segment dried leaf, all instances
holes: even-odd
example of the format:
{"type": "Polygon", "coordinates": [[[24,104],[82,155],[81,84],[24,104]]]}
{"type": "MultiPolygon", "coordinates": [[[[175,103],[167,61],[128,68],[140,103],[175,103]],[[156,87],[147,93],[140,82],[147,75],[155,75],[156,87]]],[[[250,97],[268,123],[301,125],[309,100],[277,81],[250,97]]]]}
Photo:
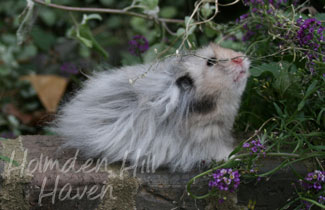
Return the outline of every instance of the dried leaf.
{"type": "Polygon", "coordinates": [[[44,106],[48,112],[55,112],[57,109],[59,103],[65,91],[68,81],[66,78],[53,75],[29,75],[31,76],[27,76],[20,78],[22,79],[30,81],[32,85],[37,93],[39,98],[44,106]]]}

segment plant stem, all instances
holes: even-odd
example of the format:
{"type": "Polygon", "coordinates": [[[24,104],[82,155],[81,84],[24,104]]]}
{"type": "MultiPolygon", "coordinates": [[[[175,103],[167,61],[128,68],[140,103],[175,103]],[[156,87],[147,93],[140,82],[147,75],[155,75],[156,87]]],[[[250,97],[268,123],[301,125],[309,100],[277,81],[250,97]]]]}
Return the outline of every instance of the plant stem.
{"type": "Polygon", "coordinates": [[[321,209],[325,209],[325,205],[323,205],[318,202],[314,200],[302,197],[299,198],[302,200],[304,200],[309,202],[315,205],[318,205],[316,206],[323,208],[321,209]]]}
{"type": "MultiPolygon", "coordinates": [[[[236,156],[232,158],[226,162],[220,165],[206,171],[196,176],[191,179],[190,180],[187,185],[187,191],[189,195],[195,199],[203,199],[209,196],[209,193],[205,194],[201,196],[194,195],[191,191],[191,186],[195,181],[196,180],[206,175],[207,175],[216,170],[227,166],[229,164],[239,159],[245,157],[253,155],[249,153],[245,153],[236,156]]],[[[325,158],[325,153],[313,153],[301,155],[297,154],[287,153],[269,153],[265,154],[268,156],[279,157],[298,158],[300,158],[292,161],[286,161],[282,163],[282,164],[271,171],[271,172],[275,172],[281,168],[289,164],[313,157],[320,156],[324,156],[325,158]]],[[[268,172],[264,174],[261,174],[261,176],[265,176],[269,174],[269,172],[268,172]]]]}

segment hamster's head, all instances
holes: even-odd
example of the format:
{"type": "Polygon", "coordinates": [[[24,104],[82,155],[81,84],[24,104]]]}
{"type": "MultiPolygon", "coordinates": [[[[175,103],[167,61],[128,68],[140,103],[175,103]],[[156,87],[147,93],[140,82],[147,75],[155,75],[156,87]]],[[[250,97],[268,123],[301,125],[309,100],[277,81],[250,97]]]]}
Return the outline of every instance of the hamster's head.
{"type": "Polygon", "coordinates": [[[229,92],[241,95],[246,85],[246,82],[249,75],[249,68],[250,62],[247,57],[243,54],[239,52],[234,51],[230,49],[223,48],[215,44],[211,44],[207,46],[196,51],[194,55],[190,55],[185,57],[183,64],[187,72],[192,79],[196,88],[199,93],[203,93],[209,95],[220,94],[220,92],[229,92]]]}

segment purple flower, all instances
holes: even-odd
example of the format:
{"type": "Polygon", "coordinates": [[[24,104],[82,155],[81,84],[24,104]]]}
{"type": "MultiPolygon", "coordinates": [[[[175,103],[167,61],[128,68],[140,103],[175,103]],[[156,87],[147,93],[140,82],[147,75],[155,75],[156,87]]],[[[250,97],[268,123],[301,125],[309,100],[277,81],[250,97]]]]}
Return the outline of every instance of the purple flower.
{"type": "Polygon", "coordinates": [[[325,204],[325,196],[319,196],[319,198],[318,202],[323,204],[324,202],[325,204]]]}
{"type": "Polygon", "coordinates": [[[254,34],[255,36],[255,32],[254,32],[250,30],[248,30],[244,35],[242,39],[244,41],[248,41],[254,34]]]}
{"type": "Polygon", "coordinates": [[[244,149],[245,148],[249,148],[250,146],[250,144],[246,142],[246,143],[243,144],[244,149]]]}
{"type": "Polygon", "coordinates": [[[311,208],[311,203],[307,201],[303,201],[304,205],[305,205],[305,209],[308,210],[311,208]]]}
{"type": "Polygon", "coordinates": [[[315,188],[313,189],[320,190],[321,190],[322,186],[319,184],[321,183],[315,182],[313,186],[315,188]]]}
{"type": "Polygon", "coordinates": [[[261,154],[266,155],[265,150],[265,146],[261,144],[260,140],[252,140],[252,141],[248,143],[249,142],[244,143],[243,147],[248,149],[252,152],[250,153],[257,154],[259,156],[261,154]]]}
{"type": "Polygon", "coordinates": [[[319,54],[316,52],[323,52],[325,49],[325,45],[320,45],[319,42],[324,42],[325,40],[324,33],[325,35],[325,28],[321,26],[321,22],[314,18],[311,18],[304,20],[300,18],[296,20],[296,24],[299,28],[296,34],[295,42],[301,47],[302,47],[314,50],[307,53],[308,62],[307,65],[309,69],[312,74],[314,73],[314,69],[315,63],[312,61],[319,59],[319,54]]]}
{"type": "Polygon", "coordinates": [[[213,180],[212,179],[209,183],[209,187],[211,188],[215,188],[222,191],[228,191],[232,192],[236,190],[238,187],[240,183],[240,175],[238,171],[234,171],[231,169],[219,169],[214,173],[212,174],[213,180]]]}
{"type": "Polygon", "coordinates": [[[78,68],[72,63],[65,63],[61,65],[60,69],[63,73],[72,74],[78,74],[79,72],[78,68]]]}
{"type": "Polygon", "coordinates": [[[240,16],[240,21],[244,20],[250,15],[247,14],[243,14],[245,15],[240,16]]]}
{"type": "Polygon", "coordinates": [[[325,186],[325,171],[314,170],[316,171],[308,173],[306,177],[305,176],[304,181],[302,180],[300,180],[300,184],[304,190],[308,190],[312,189],[317,192],[324,188],[325,186]]]}
{"type": "Polygon", "coordinates": [[[139,54],[143,53],[148,50],[149,46],[149,42],[148,41],[144,36],[140,35],[136,35],[128,42],[129,46],[128,51],[133,55],[141,55],[139,54]]]}

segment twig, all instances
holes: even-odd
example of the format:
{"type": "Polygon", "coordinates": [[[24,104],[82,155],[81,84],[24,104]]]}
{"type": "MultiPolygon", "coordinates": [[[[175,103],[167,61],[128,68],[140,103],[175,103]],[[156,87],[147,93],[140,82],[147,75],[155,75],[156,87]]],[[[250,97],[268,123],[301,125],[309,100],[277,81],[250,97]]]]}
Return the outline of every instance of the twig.
{"type": "MultiPolygon", "coordinates": [[[[127,11],[119,9],[101,8],[87,8],[75,7],[59,5],[51,3],[48,4],[46,3],[42,0],[33,0],[34,2],[45,6],[54,8],[68,11],[85,12],[107,13],[116,14],[128,15],[143,18],[153,20],[155,20],[155,18],[151,16],[138,13],[134,12],[127,11]]],[[[160,18],[156,18],[157,21],[168,23],[184,23],[184,20],[176,19],[160,18]]]]}
{"type": "Polygon", "coordinates": [[[277,119],[273,117],[271,118],[270,118],[263,123],[258,130],[256,130],[254,134],[245,141],[246,142],[250,141],[252,139],[258,135],[262,130],[265,125],[271,121],[275,121],[277,119]]]}

